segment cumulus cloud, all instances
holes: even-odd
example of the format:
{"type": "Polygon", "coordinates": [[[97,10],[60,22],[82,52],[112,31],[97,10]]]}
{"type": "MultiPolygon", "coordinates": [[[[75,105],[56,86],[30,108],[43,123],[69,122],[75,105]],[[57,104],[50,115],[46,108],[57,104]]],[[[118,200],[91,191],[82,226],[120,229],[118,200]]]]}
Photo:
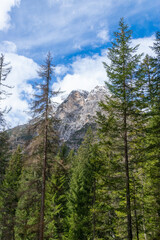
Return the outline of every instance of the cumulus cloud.
{"type": "MultiPolygon", "coordinates": [[[[102,63],[103,62],[109,63],[109,60],[107,56],[107,49],[104,49],[101,53],[100,55],[96,54],[92,56],[88,56],[81,58],[82,57],[77,57],[75,61],[68,67],[69,71],[65,76],[61,78],[60,74],[57,80],[59,81],[53,85],[56,90],[61,89],[65,93],[60,96],[55,98],[55,101],[60,102],[61,102],[64,97],[65,96],[69,94],[72,90],[76,90],[80,89],[89,91],[91,90],[98,85],[102,85],[106,84],[103,82],[108,81],[108,78],[106,72],[102,63]]],[[[154,37],[155,36],[152,36],[148,38],[143,38],[133,39],[132,42],[132,46],[135,46],[139,44],[139,47],[137,53],[140,54],[142,53],[147,54],[154,56],[154,54],[150,47],[151,46],[153,45],[154,37]]],[[[66,66],[62,66],[62,70],[63,68],[67,70],[66,66]]]]}
{"type": "Polygon", "coordinates": [[[10,26],[10,19],[9,12],[10,12],[12,7],[17,6],[19,5],[21,0],[1,0],[0,7],[0,30],[7,30],[10,26]]]}
{"type": "Polygon", "coordinates": [[[99,84],[99,86],[104,85],[104,81],[108,80],[107,79],[106,73],[102,62],[109,62],[109,61],[106,55],[106,51],[104,53],[100,55],[96,54],[91,57],[88,56],[83,58],[77,57],[75,61],[71,64],[70,64],[69,68],[72,73],[68,73],[62,78],[58,77],[58,82],[54,84],[54,88],[57,90],[59,89],[64,92],[60,97],[57,97],[53,100],[60,103],[64,97],[65,96],[69,94],[72,90],[78,90],[80,89],[90,91],[95,87],[99,84]]]}
{"type": "Polygon", "coordinates": [[[134,46],[139,45],[138,49],[138,53],[140,54],[142,53],[147,54],[153,57],[154,55],[154,53],[152,49],[151,48],[153,45],[154,39],[155,41],[155,36],[153,35],[154,36],[144,38],[140,38],[134,39],[132,41],[132,45],[134,46]]]}
{"type": "Polygon", "coordinates": [[[69,67],[61,64],[62,65],[57,65],[54,70],[55,75],[58,76],[62,76],[68,72],[69,71],[69,67]]]}
{"type": "MultiPolygon", "coordinates": [[[[8,113],[6,117],[10,127],[17,126],[15,125],[26,123],[29,117],[30,116],[26,113],[29,109],[28,100],[31,96],[33,92],[32,86],[28,83],[28,81],[37,77],[37,72],[38,66],[32,59],[19,55],[15,52],[14,51],[10,52],[8,51],[14,49],[10,46],[14,46],[14,43],[10,43],[8,44],[5,52],[3,52],[5,55],[5,62],[10,62],[10,66],[12,66],[12,70],[10,74],[8,76],[5,83],[6,85],[14,87],[10,89],[4,89],[8,92],[12,94],[9,96],[1,103],[3,108],[5,108],[5,106],[10,107],[12,108],[10,112],[8,113]]],[[[1,45],[3,46],[3,44],[0,44],[1,45]]]]}

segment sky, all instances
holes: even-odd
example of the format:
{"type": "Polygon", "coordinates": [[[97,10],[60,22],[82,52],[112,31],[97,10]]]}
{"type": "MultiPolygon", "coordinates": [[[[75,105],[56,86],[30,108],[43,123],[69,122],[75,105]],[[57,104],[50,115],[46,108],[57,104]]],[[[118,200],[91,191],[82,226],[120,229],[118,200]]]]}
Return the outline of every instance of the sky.
{"type": "Polygon", "coordinates": [[[107,53],[107,49],[113,39],[113,32],[117,30],[120,18],[124,17],[125,21],[133,31],[132,40],[132,45],[140,44],[138,52],[153,55],[151,47],[155,38],[155,32],[160,30],[160,16],[159,12],[160,6],[160,0],[146,0],[56,0],[0,0],[1,5],[0,10],[0,53],[5,54],[5,61],[10,63],[12,70],[7,79],[7,84],[14,87],[10,91],[11,95],[1,103],[3,107],[7,106],[12,108],[10,112],[6,116],[9,128],[10,127],[26,123],[29,117],[29,105],[28,101],[32,96],[34,92],[31,82],[38,78],[37,71],[39,67],[44,61],[48,51],[50,51],[53,57],[53,62],[55,66],[52,89],[56,90],[60,88],[64,93],[54,100],[61,102],[72,90],[81,89],[89,91],[98,85],[103,85],[107,78],[102,62],[108,62],[107,53]]]}

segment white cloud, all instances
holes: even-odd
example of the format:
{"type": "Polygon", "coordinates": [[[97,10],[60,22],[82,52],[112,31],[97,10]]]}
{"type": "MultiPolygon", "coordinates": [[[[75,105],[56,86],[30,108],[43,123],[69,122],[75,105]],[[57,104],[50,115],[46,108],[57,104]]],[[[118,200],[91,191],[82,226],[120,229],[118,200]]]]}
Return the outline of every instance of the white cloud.
{"type": "Polygon", "coordinates": [[[31,9],[32,13],[25,12],[24,16],[25,15],[21,25],[22,26],[26,25],[27,39],[25,34],[23,39],[17,40],[17,44],[19,49],[29,49],[36,46],[41,46],[47,44],[52,44],[51,46],[60,52],[64,54],[67,52],[75,51],[75,49],[81,49],[85,46],[98,44],[102,39],[106,38],[106,32],[102,31],[97,39],[97,32],[103,27],[100,25],[107,25],[105,24],[112,8],[112,0],[100,0],[100,4],[97,0],[86,1],[86,0],[77,1],[73,0],[48,0],[49,8],[47,5],[43,6],[44,2],[39,6],[36,6],[37,3],[35,3],[35,8],[31,9]],[[36,7],[39,7],[37,12],[35,11],[36,7]],[[30,28],[31,25],[35,27],[30,28]],[[64,46],[60,48],[59,46],[64,46]],[[40,16],[37,14],[41,14],[40,16]]]}
{"type": "Polygon", "coordinates": [[[104,29],[100,31],[99,32],[97,35],[98,38],[102,39],[103,42],[105,42],[109,41],[109,38],[108,31],[104,29]]]}
{"type": "Polygon", "coordinates": [[[83,0],[79,1],[75,0],[46,0],[48,1],[41,0],[37,1],[27,0],[22,4],[20,10],[16,12],[15,20],[14,24],[17,26],[16,44],[19,49],[30,49],[38,47],[54,49],[52,51],[58,55],[64,55],[75,52],[77,50],[83,50],[84,47],[94,47],[108,40],[108,35],[115,30],[115,27],[121,17],[124,16],[128,23],[132,24],[135,15],[136,22],[140,22],[141,25],[149,22],[151,17],[148,12],[153,10],[159,1],[155,0],[153,4],[147,0],[135,0],[133,5],[133,1],[123,0],[87,0],[89,1],[83,0]],[[148,18],[143,18],[139,16],[148,16],[148,18]],[[25,34],[23,33],[25,28],[25,34]]]}
{"type": "Polygon", "coordinates": [[[54,70],[55,75],[58,76],[64,75],[64,74],[68,72],[69,68],[67,66],[63,65],[57,65],[54,70]]]}
{"type": "MultiPolygon", "coordinates": [[[[0,44],[0,47],[6,45],[6,51],[5,58],[6,62],[10,61],[12,66],[12,71],[8,77],[6,83],[15,87],[11,91],[12,95],[5,100],[5,105],[13,107],[11,111],[8,115],[7,119],[10,123],[12,127],[13,126],[27,122],[28,116],[25,111],[29,109],[28,103],[26,97],[33,93],[33,90],[31,86],[27,81],[37,77],[37,73],[36,71],[38,68],[37,64],[31,59],[18,55],[15,51],[16,47],[14,43],[10,42],[4,43],[0,44]]],[[[54,90],[58,90],[59,89],[65,92],[60,96],[54,98],[54,101],[61,102],[63,97],[67,95],[73,90],[80,89],[89,91],[93,89],[96,85],[104,85],[104,82],[108,80],[106,72],[102,62],[106,62],[109,63],[109,59],[107,57],[107,49],[104,49],[100,54],[96,54],[92,56],[81,57],[77,57],[71,64],[65,65],[59,65],[55,67],[55,75],[57,78],[57,82],[55,82],[53,86],[54,90]]],[[[149,46],[153,46],[154,35],[149,38],[145,38],[133,39],[132,44],[134,46],[140,44],[139,48],[138,53],[144,52],[147,54],[153,55],[152,51],[149,46]]]]}
{"type": "MultiPolygon", "coordinates": [[[[72,90],[76,90],[80,89],[89,91],[91,90],[98,85],[104,85],[104,82],[108,80],[108,78],[104,67],[102,63],[103,62],[109,63],[109,59],[107,57],[107,49],[104,49],[101,53],[101,55],[96,54],[91,57],[88,56],[83,58],[77,57],[75,61],[67,68],[73,73],[66,73],[66,74],[62,79],[59,75],[58,82],[53,85],[56,90],[60,89],[65,93],[60,96],[55,98],[54,101],[61,102],[64,97],[64,95],[68,95],[72,90]]],[[[136,46],[137,44],[141,44],[140,45],[137,52],[138,54],[142,53],[147,54],[154,56],[154,54],[150,47],[151,46],[153,45],[154,36],[147,38],[132,39],[132,46],[136,46]]],[[[65,69],[65,66],[61,67],[65,69]]]]}
{"type": "Polygon", "coordinates": [[[8,41],[2,41],[4,42],[0,43],[0,52],[3,53],[16,53],[17,49],[16,45],[15,44],[15,43],[8,41]]]}
{"type": "MultiPolygon", "coordinates": [[[[10,107],[12,108],[10,112],[7,114],[6,119],[10,126],[17,126],[15,125],[26,123],[27,119],[28,121],[29,115],[25,112],[29,110],[28,100],[31,96],[32,93],[33,95],[33,91],[32,86],[26,81],[33,79],[37,77],[37,73],[36,70],[38,69],[38,65],[31,59],[21,56],[16,53],[10,53],[8,48],[7,50],[6,48],[5,58],[5,62],[9,62],[12,67],[12,71],[11,72],[8,76],[5,83],[6,84],[14,87],[10,89],[6,89],[6,91],[12,94],[6,98],[3,102],[2,107],[4,108],[5,106],[10,107]]],[[[13,44],[9,44],[9,47],[10,49],[10,46],[13,44]]]]}
{"type": "Polygon", "coordinates": [[[54,101],[61,102],[61,96],[63,100],[63,96],[69,94],[72,90],[76,90],[80,89],[90,91],[95,87],[99,84],[99,86],[104,85],[104,81],[108,80],[107,79],[106,71],[105,70],[102,62],[108,62],[109,60],[107,59],[106,52],[102,55],[97,55],[97,54],[91,57],[86,57],[82,58],[78,57],[76,59],[70,66],[70,68],[73,73],[67,73],[64,77],[63,79],[59,78],[58,82],[54,84],[54,88],[57,90],[59,89],[65,93],[60,96],[55,98],[54,101]]]}
{"type": "Polygon", "coordinates": [[[134,46],[139,45],[138,52],[140,54],[142,53],[147,54],[151,56],[154,56],[154,53],[152,49],[150,48],[153,46],[153,42],[154,42],[155,37],[154,35],[150,37],[149,37],[134,39],[132,41],[132,45],[134,46]]]}
{"type": "Polygon", "coordinates": [[[10,19],[9,12],[10,12],[12,7],[17,6],[19,5],[21,0],[1,0],[0,7],[0,30],[7,30],[10,26],[10,19]]]}

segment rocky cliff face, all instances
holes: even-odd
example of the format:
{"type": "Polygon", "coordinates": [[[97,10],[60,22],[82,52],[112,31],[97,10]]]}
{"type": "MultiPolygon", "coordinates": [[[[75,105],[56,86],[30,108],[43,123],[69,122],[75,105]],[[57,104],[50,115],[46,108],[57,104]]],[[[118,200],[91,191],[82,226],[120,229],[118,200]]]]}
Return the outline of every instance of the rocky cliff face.
{"type": "MultiPolygon", "coordinates": [[[[98,103],[105,98],[105,96],[107,93],[107,88],[98,86],[90,92],[84,91],[72,91],[69,95],[57,108],[56,112],[56,116],[59,120],[58,128],[60,136],[60,140],[67,143],[70,148],[76,148],[80,145],[89,126],[94,130],[96,129],[96,124],[95,120],[96,112],[99,111],[99,107],[98,103]]],[[[17,144],[23,145],[26,139],[31,138],[26,133],[27,125],[23,125],[15,128],[10,131],[11,140],[15,147],[17,144]]]]}
{"type": "Polygon", "coordinates": [[[95,127],[96,129],[96,124],[95,120],[96,112],[99,111],[99,101],[104,99],[104,98],[107,93],[107,89],[104,87],[100,87],[98,86],[90,92],[84,91],[72,91],[70,94],[63,103],[61,103],[57,109],[56,116],[60,121],[59,129],[60,135],[60,139],[65,142],[71,147],[75,148],[80,144],[83,139],[86,132],[86,131],[90,125],[94,131],[95,127]]]}

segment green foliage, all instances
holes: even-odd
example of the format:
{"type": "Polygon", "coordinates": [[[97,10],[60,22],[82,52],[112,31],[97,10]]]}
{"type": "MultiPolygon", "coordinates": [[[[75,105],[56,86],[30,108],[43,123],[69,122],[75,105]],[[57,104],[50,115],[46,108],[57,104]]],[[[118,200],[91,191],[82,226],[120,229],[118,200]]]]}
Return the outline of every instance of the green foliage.
{"type": "Polygon", "coordinates": [[[70,187],[68,199],[68,215],[67,220],[69,227],[69,233],[66,239],[73,239],[111,239],[113,232],[111,220],[112,216],[112,211],[107,205],[107,197],[109,201],[109,194],[108,190],[104,184],[105,180],[104,163],[103,161],[104,159],[100,153],[98,145],[95,142],[91,129],[89,129],[82,144],[79,149],[76,155],[74,161],[72,168],[72,174],[70,182],[70,187]],[[107,221],[111,224],[106,226],[107,221]]]}
{"type": "Polygon", "coordinates": [[[38,240],[39,234],[39,230],[40,208],[40,202],[41,184],[40,169],[36,164],[35,166],[29,167],[25,167],[22,172],[20,182],[20,186],[18,191],[18,195],[19,199],[16,211],[16,218],[15,235],[15,239],[18,240],[24,239],[25,240],[38,240]]]}
{"type": "Polygon", "coordinates": [[[69,230],[69,234],[68,239],[88,239],[91,233],[91,216],[90,209],[92,205],[92,199],[91,192],[92,194],[93,175],[91,163],[92,155],[92,143],[91,130],[86,137],[75,158],[75,160],[72,171],[72,175],[70,183],[69,199],[68,206],[68,211],[69,215],[68,218],[69,230]]]}
{"type": "Polygon", "coordinates": [[[58,155],[54,157],[51,173],[52,172],[51,176],[48,180],[46,188],[45,214],[45,239],[53,240],[58,239],[63,239],[64,236],[66,231],[66,222],[67,200],[67,194],[69,187],[69,175],[68,154],[68,150],[67,148],[64,144],[60,149],[58,155]]]}
{"type": "Polygon", "coordinates": [[[130,154],[131,144],[138,129],[137,121],[138,121],[140,114],[139,110],[137,106],[139,102],[137,98],[138,87],[137,84],[137,74],[138,66],[141,56],[136,54],[138,46],[134,47],[131,46],[131,36],[132,32],[125,23],[123,19],[120,19],[118,32],[114,32],[115,40],[112,44],[112,48],[109,48],[108,57],[111,61],[110,65],[104,64],[109,79],[109,83],[106,83],[111,95],[106,98],[106,102],[101,102],[100,107],[101,105],[102,110],[106,112],[105,114],[98,113],[98,121],[100,125],[103,141],[110,154],[109,159],[114,162],[114,164],[117,174],[118,203],[117,216],[118,214],[117,226],[119,226],[126,222],[125,217],[127,218],[127,229],[121,227],[119,230],[118,236],[123,238],[127,235],[126,230],[128,231],[128,239],[132,239],[131,198],[131,184],[130,173],[131,163],[130,154]],[[122,184],[119,184],[120,180],[122,184]]]}
{"type": "Polygon", "coordinates": [[[1,208],[1,212],[0,217],[1,217],[0,221],[1,229],[1,237],[0,239],[5,240],[10,239],[14,239],[15,216],[15,214],[18,202],[18,194],[17,194],[19,187],[20,183],[20,179],[22,168],[22,156],[20,148],[17,149],[17,150],[12,156],[10,160],[8,168],[7,167],[6,172],[2,187],[1,198],[2,203],[1,208]]]}
{"type": "Polygon", "coordinates": [[[1,145],[0,152],[0,188],[1,186],[1,185],[3,182],[5,174],[5,171],[9,161],[9,155],[10,157],[9,149],[8,136],[7,132],[0,132],[0,147],[1,145]]]}

